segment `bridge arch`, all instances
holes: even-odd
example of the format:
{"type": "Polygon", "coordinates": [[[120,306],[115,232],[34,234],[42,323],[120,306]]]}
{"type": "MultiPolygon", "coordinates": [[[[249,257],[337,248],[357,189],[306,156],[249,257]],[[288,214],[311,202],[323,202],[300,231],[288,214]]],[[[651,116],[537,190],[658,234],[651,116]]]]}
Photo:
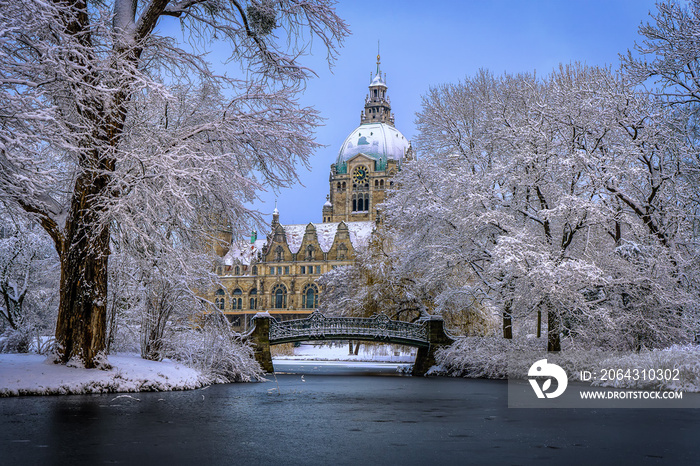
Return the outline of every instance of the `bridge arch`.
{"type": "Polygon", "coordinates": [[[273,372],[270,346],[278,344],[305,341],[334,340],[349,340],[370,341],[399,344],[418,348],[412,375],[425,375],[431,366],[435,364],[435,349],[452,344],[454,340],[445,333],[444,322],[440,316],[431,316],[414,323],[391,320],[383,313],[369,318],[343,317],[327,317],[316,310],[308,318],[279,322],[266,312],[256,314],[253,320],[254,327],[243,337],[254,345],[255,357],[265,372],[273,372]]]}

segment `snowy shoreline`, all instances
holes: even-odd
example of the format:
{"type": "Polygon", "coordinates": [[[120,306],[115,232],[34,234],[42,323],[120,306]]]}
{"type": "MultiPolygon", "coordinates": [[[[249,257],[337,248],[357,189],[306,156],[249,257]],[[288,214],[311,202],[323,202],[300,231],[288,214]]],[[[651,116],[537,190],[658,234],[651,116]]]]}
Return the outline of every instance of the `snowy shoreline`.
{"type": "Polygon", "coordinates": [[[143,359],[137,354],[110,355],[108,359],[113,368],[109,370],[89,369],[69,367],[47,361],[47,356],[36,354],[0,354],[0,397],[32,395],[53,395],[115,393],[128,393],[150,391],[165,391],[197,389],[209,384],[205,377],[198,371],[182,364],[170,361],[155,362],[143,359]]]}
{"type": "MultiPolygon", "coordinates": [[[[152,391],[173,391],[197,389],[212,384],[211,380],[199,371],[177,362],[166,360],[159,362],[142,359],[137,353],[109,355],[108,359],[113,369],[107,370],[76,368],[52,363],[44,355],[34,354],[0,354],[0,397],[44,395],[97,394],[106,393],[128,393],[152,391]]],[[[416,356],[404,352],[396,353],[381,348],[362,345],[358,355],[348,355],[346,346],[310,345],[302,345],[294,350],[295,355],[277,356],[273,360],[378,362],[385,363],[412,363],[416,356]]]]}

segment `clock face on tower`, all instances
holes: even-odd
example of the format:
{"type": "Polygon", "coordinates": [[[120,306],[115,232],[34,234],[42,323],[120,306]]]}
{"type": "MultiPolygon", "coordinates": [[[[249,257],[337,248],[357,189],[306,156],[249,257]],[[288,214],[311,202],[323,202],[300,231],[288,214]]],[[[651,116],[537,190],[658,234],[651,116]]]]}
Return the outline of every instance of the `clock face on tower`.
{"type": "Polygon", "coordinates": [[[356,167],[353,172],[353,181],[356,183],[360,183],[364,181],[367,177],[368,173],[368,169],[364,166],[360,166],[356,167]]]}

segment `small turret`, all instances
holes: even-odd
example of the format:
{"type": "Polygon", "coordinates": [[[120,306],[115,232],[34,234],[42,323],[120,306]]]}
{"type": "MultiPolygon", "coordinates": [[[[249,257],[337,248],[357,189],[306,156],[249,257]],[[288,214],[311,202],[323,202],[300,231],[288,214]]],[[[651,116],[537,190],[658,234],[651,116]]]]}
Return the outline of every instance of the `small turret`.
{"type": "Polygon", "coordinates": [[[386,77],[382,78],[382,74],[380,68],[380,56],[378,53],[377,58],[377,69],[376,74],[371,80],[369,87],[369,94],[365,100],[365,108],[361,115],[361,124],[376,123],[384,123],[394,126],[394,117],[391,112],[391,108],[389,100],[386,94],[387,90],[386,77]]]}
{"type": "Polygon", "coordinates": [[[333,206],[330,200],[330,195],[325,196],[327,199],[324,205],[323,204],[322,213],[323,223],[331,222],[331,221],[333,214],[333,206]]]}
{"type": "Polygon", "coordinates": [[[271,224],[273,230],[278,224],[279,226],[279,211],[277,208],[277,200],[275,203],[275,208],[273,211],[272,223],[271,224]]]}

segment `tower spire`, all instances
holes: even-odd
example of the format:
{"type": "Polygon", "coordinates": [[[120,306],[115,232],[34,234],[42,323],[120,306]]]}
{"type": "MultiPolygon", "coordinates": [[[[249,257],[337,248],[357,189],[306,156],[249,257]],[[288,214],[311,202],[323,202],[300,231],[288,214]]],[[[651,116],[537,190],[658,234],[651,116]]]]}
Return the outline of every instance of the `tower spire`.
{"type": "Polygon", "coordinates": [[[377,59],[376,66],[376,74],[371,80],[369,87],[369,94],[365,101],[365,106],[364,110],[361,114],[361,124],[378,123],[384,123],[394,126],[394,118],[391,112],[391,107],[387,95],[387,86],[384,78],[382,77],[381,70],[380,42],[378,41],[377,59]]]}

